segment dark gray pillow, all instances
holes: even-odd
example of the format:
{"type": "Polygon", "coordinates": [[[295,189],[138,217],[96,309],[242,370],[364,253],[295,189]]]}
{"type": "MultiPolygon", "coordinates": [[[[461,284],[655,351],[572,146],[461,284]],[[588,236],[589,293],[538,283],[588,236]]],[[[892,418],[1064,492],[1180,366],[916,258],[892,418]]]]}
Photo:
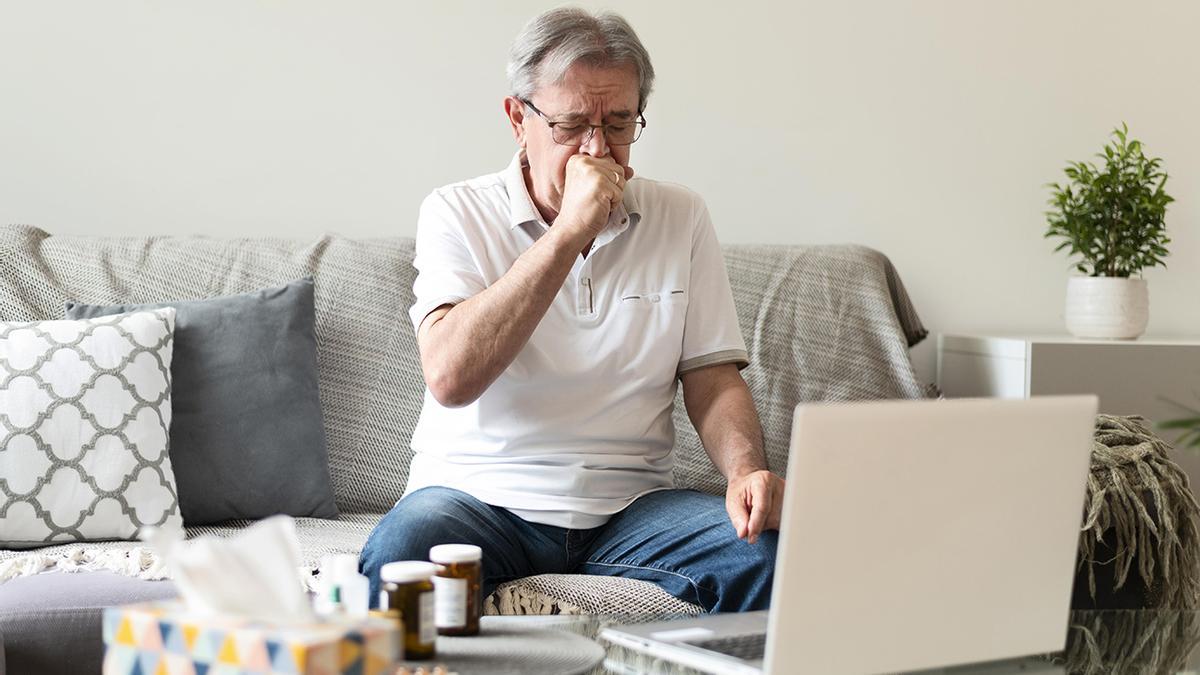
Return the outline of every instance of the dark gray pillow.
{"type": "Polygon", "coordinates": [[[309,278],[278,287],[229,297],[138,305],[98,306],[67,302],[66,313],[70,319],[91,318],[145,309],[172,307],[177,310],[172,376],[173,416],[169,452],[176,478],[182,518],[187,525],[212,523],[232,519],[255,519],[277,514],[333,518],[337,513],[329,470],[325,434],[318,392],[318,368],[314,321],[314,284],[309,278]]]}

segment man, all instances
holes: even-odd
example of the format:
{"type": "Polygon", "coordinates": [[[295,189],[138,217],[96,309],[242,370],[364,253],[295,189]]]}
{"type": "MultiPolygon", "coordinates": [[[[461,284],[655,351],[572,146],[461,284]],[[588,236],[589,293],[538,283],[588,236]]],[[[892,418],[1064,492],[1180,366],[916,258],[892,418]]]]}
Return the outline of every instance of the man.
{"type": "Polygon", "coordinates": [[[712,612],[766,608],[769,600],[784,481],[766,470],[760,423],[739,368],[748,364],[724,264],[705,205],[697,195],[677,185],[633,178],[629,151],[646,124],[643,113],[654,75],[647,53],[630,26],[620,16],[564,8],[547,12],[530,21],[514,44],[508,69],[513,94],[503,101],[519,150],[507,170],[438,189],[423,202],[418,223],[414,320],[428,392],[412,443],[415,453],[406,494],[371,534],[360,563],[377,592],[380,566],[393,560],[426,559],[431,545],[470,542],[484,549],[484,594],[504,581],[544,572],[615,575],[649,581],[712,612]],[[681,380],[687,410],[711,459],[729,481],[726,499],[672,488],[673,398],[681,380]]]}

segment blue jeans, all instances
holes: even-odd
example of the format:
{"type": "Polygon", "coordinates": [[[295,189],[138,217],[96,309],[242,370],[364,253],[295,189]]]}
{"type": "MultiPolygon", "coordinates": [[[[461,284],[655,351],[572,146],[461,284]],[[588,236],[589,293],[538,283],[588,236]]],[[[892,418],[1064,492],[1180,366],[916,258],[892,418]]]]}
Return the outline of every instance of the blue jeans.
{"type": "Polygon", "coordinates": [[[722,498],[689,490],[664,490],[643,496],[598,528],[575,530],[528,522],[502,508],[486,504],[466,493],[445,487],[428,487],[404,497],[373,530],[360,556],[360,571],[370,579],[372,606],[377,602],[381,566],[396,560],[427,560],[430,547],[445,543],[478,544],[483,550],[483,593],[485,597],[503,582],[542,573],[576,573],[625,577],[655,583],[676,597],[699,605],[709,612],[731,612],[768,608],[773,576],[778,532],[764,532],[754,545],[738,539],[726,512],[722,498]]]}

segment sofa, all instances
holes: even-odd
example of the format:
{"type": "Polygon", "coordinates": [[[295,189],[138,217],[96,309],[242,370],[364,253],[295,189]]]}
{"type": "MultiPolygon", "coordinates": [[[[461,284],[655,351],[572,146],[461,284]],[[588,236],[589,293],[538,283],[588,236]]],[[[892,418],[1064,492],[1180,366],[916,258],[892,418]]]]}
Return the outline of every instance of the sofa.
{"type": "MultiPolygon", "coordinates": [[[[403,493],[411,451],[408,444],[423,400],[424,386],[414,333],[406,313],[412,302],[414,242],[409,238],[352,239],[331,235],[307,242],[271,238],[219,239],[200,237],[57,237],[32,226],[0,227],[0,321],[27,321],[62,318],[64,303],[124,304],[207,298],[247,292],[309,276],[314,279],[320,396],[331,476],[339,515],[335,519],[297,518],[305,578],[312,578],[324,554],[358,552],[373,527],[403,493]]],[[[761,417],[771,470],[785,473],[793,407],[799,402],[929,397],[933,388],[915,376],[908,349],[927,335],[893,265],[882,253],[856,245],[802,246],[731,245],[723,249],[751,365],[743,372],[761,417]]],[[[25,550],[0,550],[0,659],[11,674],[99,672],[102,655],[100,616],[103,607],[176,595],[168,569],[153,551],[138,542],[83,542],[25,550]]],[[[542,575],[504,584],[486,602],[487,613],[635,613],[643,611],[694,613],[702,610],[644,582],[579,575],[542,575]]],[[[677,486],[723,495],[725,481],[709,462],[677,396],[674,475],[677,486]]],[[[213,525],[187,526],[187,536],[227,536],[249,525],[251,521],[231,521],[213,525]]]]}

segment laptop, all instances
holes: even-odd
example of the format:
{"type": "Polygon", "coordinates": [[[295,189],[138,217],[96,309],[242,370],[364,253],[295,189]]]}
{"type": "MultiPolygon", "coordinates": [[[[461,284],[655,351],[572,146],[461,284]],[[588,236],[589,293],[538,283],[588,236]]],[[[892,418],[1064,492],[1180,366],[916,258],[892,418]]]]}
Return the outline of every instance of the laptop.
{"type": "Polygon", "coordinates": [[[1004,660],[1063,650],[1066,642],[1070,601],[1098,400],[1090,395],[1007,400],[994,399],[898,401],[801,405],[795,411],[780,537],[770,611],[702,616],[684,620],[607,628],[600,636],[613,644],[706,672],[754,675],[864,673],[907,671],[1004,660]]]}

